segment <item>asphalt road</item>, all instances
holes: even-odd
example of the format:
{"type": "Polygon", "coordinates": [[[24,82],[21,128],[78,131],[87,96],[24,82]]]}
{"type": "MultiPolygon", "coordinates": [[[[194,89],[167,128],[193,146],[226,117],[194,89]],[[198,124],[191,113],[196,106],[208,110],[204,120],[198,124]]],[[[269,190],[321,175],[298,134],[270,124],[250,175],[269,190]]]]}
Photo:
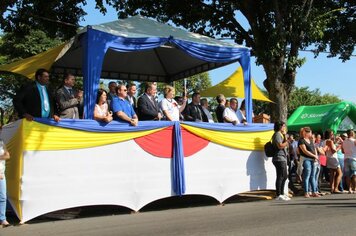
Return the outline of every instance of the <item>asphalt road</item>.
{"type": "Polygon", "coordinates": [[[188,207],[172,209],[153,209],[140,213],[131,214],[125,213],[110,215],[80,217],[76,219],[66,220],[34,220],[25,225],[0,229],[0,236],[53,235],[64,235],[69,236],[84,235],[88,236],[125,235],[265,235],[347,235],[356,235],[356,194],[340,194],[336,195],[327,195],[320,198],[314,198],[306,199],[302,197],[296,197],[288,202],[278,202],[274,200],[270,200],[243,202],[237,201],[228,203],[223,206],[209,203],[203,205],[195,204],[188,207]]]}

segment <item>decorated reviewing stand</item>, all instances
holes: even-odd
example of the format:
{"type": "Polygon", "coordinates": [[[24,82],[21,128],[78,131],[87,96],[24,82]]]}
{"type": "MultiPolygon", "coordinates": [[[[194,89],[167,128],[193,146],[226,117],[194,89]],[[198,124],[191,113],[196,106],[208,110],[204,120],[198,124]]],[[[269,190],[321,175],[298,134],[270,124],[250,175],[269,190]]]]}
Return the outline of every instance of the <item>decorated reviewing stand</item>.
{"type": "Polygon", "coordinates": [[[7,65],[0,66],[0,70],[21,74],[33,79],[34,72],[39,64],[55,74],[70,72],[76,75],[82,75],[84,79],[85,120],[68,120],[64,119],[57,123],[50,119],[20,120],[3,127],[1,134],[7,145],[12,157],[7,166],[8,198],[20,220],[24,222],[49,212],[74,207],[94,205],[121,205],[137,211],[149,203],[163,198],[179,195],[198,194],[210,196],[221,202],[238,193],[260,189],[274,189],[275,171],[272,161],[264,156],[263,145],[272,137],[273,127],[269,124],[252,124],[252,104],[250,70],[250,49],[241,46],[220,41],[174,28],[142,17],[137,16],[100,25],[86,27],[68,43],[33,57],[7,65]],[[158,121],[154,122],[140,122],[136,128],[116,121],[106,124],[92,120],[95,100],[100,78],[166,82],[170,82],[232,63],[239,61],[243,70],[244,85],[248,125],[240,125],[158,121]]]}

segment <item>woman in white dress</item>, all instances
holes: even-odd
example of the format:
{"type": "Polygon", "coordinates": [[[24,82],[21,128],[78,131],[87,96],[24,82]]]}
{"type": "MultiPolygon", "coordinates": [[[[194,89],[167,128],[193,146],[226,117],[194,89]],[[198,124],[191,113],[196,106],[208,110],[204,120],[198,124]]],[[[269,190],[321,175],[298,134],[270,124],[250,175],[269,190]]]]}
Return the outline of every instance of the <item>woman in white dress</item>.
{"type": "Polygon", "coordinates": [[[111,111],[109,112],[107,101],[107,93],[105,90],[101,89],[99,89],[97,96],[96,103],[94,111],[94,119],[98,121],[103,121],[108,123],[112,121],[112,113],[111,111]]]}
{"type": "Polygon", "coordinates": [[[174,100],[175,91],[174,87],[170,86],[166,86],[164,89],[164,98],[159,104],[159,106],[166,120],[173,121],[179,121],[180,115],[181,112],[185,109],[187,100],[184,97],[183,103],[180,107],[177,102],[177,101],[174,100]]]}

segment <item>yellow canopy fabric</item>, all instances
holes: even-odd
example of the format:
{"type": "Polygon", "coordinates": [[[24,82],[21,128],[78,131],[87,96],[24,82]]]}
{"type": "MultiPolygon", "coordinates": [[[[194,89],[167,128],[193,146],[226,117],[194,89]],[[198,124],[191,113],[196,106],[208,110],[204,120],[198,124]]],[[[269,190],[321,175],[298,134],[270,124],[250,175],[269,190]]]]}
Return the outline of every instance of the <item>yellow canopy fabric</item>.
{"type": "Polygon", "coordinates": [[[54,62],[56,61],[61,53],[61,52],[66,45],[68,43],[65,43],[36,55],[8,64],[0,66],[0,71],[2,71],[14,73],[22,75],[30,79],[34,79],[36,70],[40,68],[43,68],[49,70],[54,62]]]}
{"type": "MultiPolygon", "coordinates": [[[[245,97],[244,92],[244,83],[242,67],[239,67],[235,72],[226,79],[218,84],[207,89],[201,92],[200,93],[202,97],[214,97],[218,95],[219,94],[224,94],[225,97],[234,97],[243,98],[245,97]]],[[[257,86],[253,79],[251,79],[251,83],[252,97],[254,99],[263,101],[272,102],[272,101],[265,96],[260,90],[257,86]]]]}

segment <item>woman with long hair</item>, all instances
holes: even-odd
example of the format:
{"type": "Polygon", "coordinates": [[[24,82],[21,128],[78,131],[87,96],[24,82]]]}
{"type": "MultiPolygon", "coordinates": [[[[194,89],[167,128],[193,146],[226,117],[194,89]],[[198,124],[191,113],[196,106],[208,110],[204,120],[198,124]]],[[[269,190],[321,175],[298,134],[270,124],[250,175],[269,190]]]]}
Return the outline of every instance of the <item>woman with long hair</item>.
{"type": "Polygon", "coordinates": [[[272,137],[272,143],[276,150],[275,154],[272,159],[272,161],[276,169],[276,200],[287,201],[291,199],[284,193],[285,185],[288,176],[287,169],[287,148],[289,144],[286,138],[286,125],[283,121],[279,121],[274,124],[274,133],[272,137]]]}
{"type": "Polygon", "coordinates": [[[312,137],[312,133],[310,128],[305,126],[302,130],[302,134],[298,143],[299,151],[300,154],[303,159],[303,181],[304,197],[308,198],[311,197],[320,197],[320,196],[317,192],[315,180],[315,172],[316,170],[314,162],[318,161],[318,155],[315,148],[314,144],[311,138],[312,137]],[[310,186],[311,188],[311,195],[309,192],[310,186]]]}
{"type": "Polygon", "coordinates": [[[113,119],[112,114],[109,110],[107,100],[107,93],[105,90],[101,89],[98,90],[98,91],[95,108],[94,109],[94,119],[98,121],[103,121],[108,123],[112,121],[113,119]]]}
{"type": "Polygon", "coordinates": [[[325,142],[324,143],[323,149],[327,158],[327,167],[329,168],[330,172],[330,179],[329,177],[330,183],[331,193],[341,193],[338,189],[342,176],[342,170],[341,170],[337,155],[337,151],[343,147],[340,144],[337,148],[334,142],[334,134],[332,130],[328,129],[324,133],[325,142]]]}

